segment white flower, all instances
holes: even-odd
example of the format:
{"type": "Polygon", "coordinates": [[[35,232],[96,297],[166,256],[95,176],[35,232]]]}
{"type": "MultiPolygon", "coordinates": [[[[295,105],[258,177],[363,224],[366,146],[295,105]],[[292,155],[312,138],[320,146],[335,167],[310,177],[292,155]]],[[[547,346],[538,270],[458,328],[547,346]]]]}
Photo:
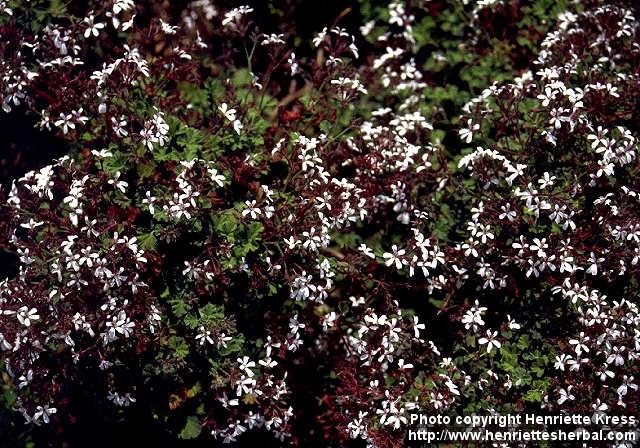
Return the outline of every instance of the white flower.
{"type": "Polygon", "coordinates": [[[299,243],[300,245],[300,241],[291,236],[292,237],[286,238],[284,240],[285,244],[286,243],[289,250],[292,250],[296,248],[299,243]]]}
{"type": "Polygon", "coordinates": [[[243,125],[240,121],[240,120],[237,119],[233,121],[233,127],[235,132],[239,135],[240,135],[242,128],[243,130],[243,125]]]}
{"type": "Polygon", "coordinates": [[[591,339],[587,336],[585,336],[584,332],[580,332],[580,333],[577,339],[570,339],[569,342],[570,345],[574,345],[575,347],[574,349],[577,355],[580,356],[582,352],[589,352],[589,348],[586,344],[591,339]]]}
{"type": "Polygon", "coordinates": [[[294,52],[292,52],[287,60],[287,64],[289,65],[290,69],[291,76],[294,76],[299,70],[299,66],[297,62],[296,61],[296,57],[294,52]]]}
{"type": "Polygon", "coordinates": [[[314,46],[317,47],[323,42],[326,36],[327,32],[327,28],[325,26],[322,31],[316,34],[312,41],[314,46]]]}
{"type": "Polygon", "coordinates": [[[407,363],[405,363],[405,360],[401,358],[400,360],[399,358],[398,365],[399,369],[403,370],[406,369],[411,369],[414,367],[413,364],[407,363]]]}
{"type": "Polygon", "coordinates": [[[272,45],[281,45],[285,44],[284,35],[282,34],[263,34],[262,39],[261,45],[265,46],[272,45]]]}
{"type": "Polygon", "coordinates": [[[226,410],[229,406],[238,406],[239,404],[239,400],[237,399],[233,399],[229,400],[227,395],[228,394],[224,393],[223,394],[220,398],[219,396],[218,400],[226,410]]]}
{"type": "Polygon", "coordinates": [[[218,108],[218,109],[229,122],[231,122],[235,132],[239,134],[243,127],[242,123],[236,117],[236,109],[230,108],[226,103],[222,103],[218,108]]]}
{"type": "Polygon", "coordinates": [[[507,315],[508,323],[508,328],[511,330],[516,330],[521,328],[521,325],[513,320],[512,319],[510,315],[507,315]]]}
{"type": "Polygon", "coordinates": [[[598,274],[598,265],[606,260],[605,259],[604,257],[597,257],[594,252],[591,252],[589,259],[590,266],[589,267],[585,272],[594,276],[598,274]]]}
{"type": "Polygon", "coordinates": [[[398,404],[399,399],[391,400],[389,391],[388,390],[384,392],[387,399],[382,402],[382,409],[376,409],[376,413],[380,416],[380,424],[384,425],[391,426],[396,430],[400,428],[402,424],[407,424],[407,419],[405,415],[405,408],[398,404]]]}
{"type": "Polygon", "coordinates": [[[154,205],[157,198],[154,195],[153,197],[150,191],[146,191],[145,197],[142,201],[142,203],[147,205],[150,213],[153,215],[155,214],[155,209],[154,205]]]}
{"type": "Polygon", "coordinates": [[[556,176],[550,176],[548,172],[544,172],[542,178],[537,180],[540,185],[540,188],[543,189],[549,186],[553,186],[556,178],[556,176]]]}
{"type": "Polygon", "coordinates": [[[30,218],[28,223],[24,223],[19,225],[22,227],[28,229],[33,229],[37,227],[41,226],[45,223],[42,221],[36,221],[32,218],[30,218]]]}
{"type": "Polygon", "coordinates": [[[316,286],[310,283],[312,278],[312,275],[307,275],[304,270],[299,277],[296,277],[291,285],[291,298],[298,300],[305,300],[310,298],[312,292],[316,291],[316,286]]]}
{"type": "Polygon", "coordinates": [[[91,35],[98,38],[100,30],[105,27],[105,23],[94,23],[95,16],[92,13],[89,17],[85,17],[83,21],[87,27],[84,32],[84,37],[87,38],[91,35]]]}
{"type": "Polygon", "coordinates": [[[29,369],[26,375],[22,375],[18,378],[19,382],[18,387],[21,389],[27,386],[32,381],[33,377],[33,370],[29,369]]]}
{"type": "Polygon", "coordinates": [[[168,140],[169,126],[164,119],[164,113],[157,111],[151,119],[146,121],[143,128],[139,133],[143,146],[146,146],[149,150],[153,150],[153,146],[156,142],[160,146],[164,146],[168,140]]]}
{"type": "Polygon", "coordinates": [[[368,412],[363,411],[359,411],[358,418],[353,420],[347,425],[347,429],[351,438],[354,439],[361,437],[366,439],[367,429],[367,425],[363,419],[368,415],[368,412]]]}
{"type": "Polygon", "coordinates": [[[505,217],[508,221],[513,222],[517,215],[516,211],[511,209],[511,205],[508,203],[506,204],[501,206],[501,212],[499,215],[499,219],[503,220],[505,217]]]}
{"type": "Polygon", "coordinates": [[[232,340],[232,336],[226,336],[226,334],[224,333],[220,333],[219,337],[216,343],[216,346],[218,350],[222,349],[227,347],[227,343],[232,340]]]}
{"type": "Polygon", "coordinates": [[[218,108],[218,109],[228,121],[234,121],[236,118],[236,110],[228,107],[227,103],[222,103],[218,108]]]}
{"type": "Polygon", "coordinates": [[[160,18],[160,22],[161,28],[163,32],[164,33],[168,35],[173,35],[177,33],[178,27],[177,26],[173,26],[161,19],[160,18]]]}
{"type": "Polygon", "coordinates": [[[55,126],[56,126],[62,129],[64,134],[67,134],[70,129],[75,129],[75,124],[72,120],[73,116],[70,114],[66,114],[60,113],[59,115],[59,119],[54,122],[55,126]]]}
{"type": "Polygon", "coordinates": [[[629,389],[636,390],[638,390],[638,385],[634,383],[633,384],[634,378],[635,377],[631,376],[624,375],[623,378],[623,383],[617,388],[617,392],[619,396],[623,396],[627,394],[629,389]]]}
{"type": "Polygon", "coordinates": [[[132,333],[135,325],[126,314],[124,310],[122,310],[116,315],[111,317],[111,321],[107,321],[106,326],[108,330],[104,337],[107,343],[116,340],[117,334],[121,334],[127,339],[132,333]]]}
{"type": "Polygon", "coordinates": [[[557,402],[560,405],[564,403],[565,401],[570,400],[575,400],[575,396],[571,393],[573,386],[569,385],[567,389],[560,388],[559,392],[560,396],[557,402]]]}
{"type": "Polygon", "coordinates": [[[222,187],[224,184],[225,179],[224,175],[218,173],[217,169],[213,168],[208,168],[207,170],[210,176],[212,182],[216,184],[218,187],[222,187]]]}
{"type": "Polygon", "coordinates": [[[591,406],[595,413],[596,412],[603,412],[607,410],[609,408],[607,404],[602,402],[600,398],[598,398],[591,406]]]}
{"type": "Polygon", "coordinates": [[[243,16],[254,11],[254,9],[250,7],[246,6],[241,6],[225,13],[224,18],[222,21],[222,26],[225,27],[229,26],[234,27],[239,21],[243,16]]]}
{"type": "Polygon", "coordinates": [[[419,319],[418,316],[413,316],[413,323],[414,337],[419,340],[420,334],[420,330],[424,330],[425,328],[425,324],[421,323],[419,323],[419,319]]]}
{"type": "MultiPolygon", "coordinates": [[[[352,53],[355,59],[359,58],[359,51],[356,45],[355,46],[355,42],[353,42],[349,45],[349,49],[352,53]]],[[[353,37],[352,38],[353,40],[353,37]]]]}
{"type": "Polygon", "coordinates": [[[215,343],[211,337],[211,331],[207,330],[206,330],[204,326],[200,326],[199,331],[201,332],[196,336],[195,340],[200,342],[200,345],[204,345],[205,343],[206,342],[212,345],[215,343]]]}
{"type": "Polygon", "coordinates": [[[262,214],[262,212],[260,208],[256,206],[256,200],[251,200],[253,201],[245,201],[246,208],[242,211],[242,215],[243,217],[249,215],[252,219],[256,219],[258,216],[262,214]]]}
{"type": "Polygon", "coordinates": [[[472,329],[476,332],[479,326],[483,326],[486,324],[482,318],[482,314],[488,309],[485,307],[480,307],[477,299],[474,306],[466,312],[461,321],[465,326],[466,329],[472,329]]]}
{"type": "Polygon", "coordinates": [[[552,108],[549,113],[551,117],[549,123],[554,126],[555,129],[558,129],[562,127],[562,123],[570,121],[570,117],[564,114],[570,112],[564,108],[552,108]]]}
{"type": "Polygon", "coordinates": [[[463,128],[458,131],[461,140],[468,144],[472,142],[473,136],[473,132],[474,132],[480,129],[480,125],[476,123],[474,124],[471,119],[467,119],[467,128],[463,128]]]}
{"type": "Polygon", "coordinates": [[[49,404],[44,406],[37,406],[36,411],[33,417],[33,422],[39,425],[41,417],[44,423],[49,423],[50,421],[49,417],[54,414],[57,413],[57,409],[54,407],[49,407],[49,404]]]}
{"type": "Polygon", "coordinates": [[[374,253],[366,244],[362,243],[358,248],[359,252],[360,251],[366,256],[373,259],[375,258],[375,254],[374,253]]]}
{"type": "Polygon", "coordinates": [[[93,155],[98,158],[103,158],[112,157],[113,155],[113,153],[106,149],[101,149],[103,150],[93,150],[91,151],[92,155],[93,155]]]}
{"type": "Polygon", "coordinates": [[[244,358],[237,358],[237,361],[239,365],[238,368],[244,372],[250,377],[254,377],[254,372],[250,369],[256,366],[256,362],[249,360],[251,359],[247,356],[242,357],[244,358]]]}
{"type": "Polygon", "coordinates": [[[31,308],[29,310],[27,306],[23,306],[18,309],[18,312],[16,316],[19,322],[26,327],[30,327],[32,322],[39,321],[40,317],[36,308],[31,308]]]}
{"type": "Polygon", "coordinates": [[[126,407],[133,403],[137,401],[130,393],[126,393],[122,395],[117,392],[108,392],[107,399],[111,401],[118,406],[122,407],[126,407]]]}
{"type": "Polygon", "coordinates": [[[550,101],[556,97],[556,91],[552,90],[549,86],[545,86],[544,93],[539,94],[537,97],[538,99],[542,100],[542,104],[545,108],[549,105],[550,101]]]}
{"type": "Polygon", "coordinates": [[[303,231],[302,236],[306,238],[302,245],[303,248],[312,251],[317,251],[320,246],[321,248],[322,242],[321,237],[315,234],[315,228],[311,227],[309,231],[303,231]]]}
{"type": "Polygon", "coordinates": [[[498,349],[501,347],[501,343],[495,339],[497,336],[497,330],[492,333],[489,329],[486,332],[486,337],[483,337],[478,340],[478,343],[482,345],[487,345],[486,349],[489,354],[495,346],[496,349],[498,349]]]}
{"type": "Polygon", "coordinates": [[[386,266],[390,266],[394,264],[398,270],[402,269],[403,265],[407,265],[408,263],[406,259],[400,258],[407,252],[403,249],[398,249],[397,245],[392,245],[392,252],[385,252],[382,257],[386,259],[385,264],[386,266]]]}

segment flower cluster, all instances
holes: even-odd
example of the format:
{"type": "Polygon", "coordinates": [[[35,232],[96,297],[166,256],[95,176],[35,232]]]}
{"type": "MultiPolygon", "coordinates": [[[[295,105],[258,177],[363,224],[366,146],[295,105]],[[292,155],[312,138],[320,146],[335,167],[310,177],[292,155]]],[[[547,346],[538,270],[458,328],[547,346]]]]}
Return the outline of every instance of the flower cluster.
{"type": "MultiPolygon", "coordinates": [[[[637,116],[638,63],[637,22],[631,11],[617,6],[605,5],[579,13],[566,13],[561,16],[556,29],[545,38],[533,70],[524,73],[512,83],[494,86],[466,105],[460,137],[468,144],[482,145],[460,159],[459,166],[471,172],[481,190],[468,227],[471,237],[460,247],[478,266],[471,271],[487,280],[483,287],[496,288],[525,284],[528,278],[534,278],[538,294],[554,293],[563,299],[563,308],[576,319],[575,335],[558,339],[561,349],[555,363],[558,375],[546,398],[548,407],[561,406],[573,412],[609,411],[637,406],[638,397],[633,379],[637,369],[639,322],[635,291],[630,285],[637,274],[638,258],[635,170],[638,150],[638,136],[626,124],[637,116]]],[[[475,326],[479,321],[471,312],[466,321],[475,326]]]]}
{"type": "Polygon", "coordinates": [[[69,377],[77,378],[79,366],[101,370],[108,390],[119,386],[117,375],[112,375],[110,368],[129,352],[143,347],[159,326],[160,317],[156,299],[148,284],[150,272],[148,254],[138,245],[131,219],[116,224],[114,216],[125,216],[128,211],[115,205],[126,193],[127,183],[77,168],[69,158],[64,158],[37,171],[29,172],[15,182],[8,193],[3,213],[7,247],[19,256],[16,277],[0,283],[0,300],[2,323],[0,338],[7,372],[18,382],[24,398],[19,400],[19,409],[27,420],[39,423],[48,421],[60,388],[68,386],[69,377]]]}

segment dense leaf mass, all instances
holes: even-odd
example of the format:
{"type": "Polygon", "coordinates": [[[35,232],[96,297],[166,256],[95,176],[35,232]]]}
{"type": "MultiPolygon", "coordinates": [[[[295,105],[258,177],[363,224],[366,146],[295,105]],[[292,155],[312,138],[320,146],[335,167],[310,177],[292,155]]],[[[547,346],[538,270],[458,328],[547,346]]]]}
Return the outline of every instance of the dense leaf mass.
{"type": "Polygon", "coordinates": [[[640,311],[637,304],[640,263],[640,133],[640,12],[635,1],[459,0],[315,2],[273,1],[236,5],[210,0],[185,2],[0,0],[0,125],[7,130],[0,161],[0,350],[3,387],[0,436],[11,446],[28,444],[86,446],[116,427],[136,426],[173,445],[179,439],[198,439],[209,445],[267,443],[274,445],[403,447],[411,412],[454,415],[533,412],[637,414],[639,403],[640,311]]]}

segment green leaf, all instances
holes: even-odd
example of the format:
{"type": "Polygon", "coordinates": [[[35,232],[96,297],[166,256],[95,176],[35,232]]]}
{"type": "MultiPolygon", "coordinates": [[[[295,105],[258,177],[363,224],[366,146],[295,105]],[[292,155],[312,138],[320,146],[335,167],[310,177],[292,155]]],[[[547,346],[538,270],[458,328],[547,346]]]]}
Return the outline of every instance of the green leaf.
{"type": "Polygon", "coordinates": [[[172,308],[173,313],[178,317],[184,316],[190,309],[189,305],[181,298],[173,298],[168,301],[172,308]]]}
{"type": "Polygon", "coordinates": [[[176,336],[170,336],[168,343],[169,348],[174,351],[173,356],[178,359],[182,359],[186,358],[189,354],[189,347],[186,342],[184,338],[176,336]]]}
{"type": "Polygon", "coordinates": [[[231,236],[237,227],[237,222],[234,211],[229,210],[221,213],[219,213],[213,216],[214,223],[217,231],[226,236],[231,236]]]}
{"type": "Polygon", "coordinates": [[[237,353],[241,351],[245,341],[243,335],[237,334],[232,340],[228,342],[227,346],[220,349],[218,353],[222,356],[227,356],[233,353],[237,353]]]}
{"type": "Polygon", "coordinates": [[[138,240],[140,245],[144,250],[150,251],[155,250],[157,245],[157,241],[154,235],[153,231],[142,234],[138,236],[138,240]]]}
{"type": "Polygon", "coordinates": [[[182,439],[193,439],[197,438],[200,434],[202,429],[198,418],[194,416],[187,417],[187,421],[184,427],[178,436],[182,439]]]}

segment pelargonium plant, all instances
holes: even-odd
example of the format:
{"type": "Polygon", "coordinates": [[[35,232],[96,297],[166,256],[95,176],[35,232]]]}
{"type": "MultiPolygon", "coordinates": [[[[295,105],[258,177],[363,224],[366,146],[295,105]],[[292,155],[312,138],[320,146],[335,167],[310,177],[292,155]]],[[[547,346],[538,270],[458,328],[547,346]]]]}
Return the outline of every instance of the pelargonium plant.
{"type": "Polygon", "coordinates": [[[545,405],[551,408],[563,407],[574,413],[597,411],[636,409],[638,397],[633,377],[637,376],[638,340],[638,310],[635,300],[635,277],[640,257],[636,239],[637,219],[634,204],[638,193],[634,175],[638,143],[631,124],[637,119],[638,57],[637,22],[630,10],[615,5],[603,5],[578,13],[567,12],[560,19],[556,29],[543,40],[541,52],[531,71],[523,73],[514,83],[492,87],[466,106],[460,136],[469,144],[475,141],[482,145],[459,160],[459,166],[471,172],[481,192],[477,197],[476,212],[469,221],[469,254],[477,260],[477,273],[496,285],[496,279],[505,278],[503,286],[524,284],[529,279],[535,279],[538,294],[557,295],[576,325],[558,340],[559,349],[553,365],[557,372],[545,397],[545,405]],[[520,279],[512,274],[513,269],[520,271],[520,279]],[[488,146],[481,143],[491,133],[488,146]]]}
{"type": "Polygon", "coordinates": [[[182,437],[239,444],[267,432],[276,445],[403,447],[411,413],[456,414],[536,411],[634,413],[638,406],[637,361],[640,351],[640,317],[636,301],[640,227],[635,207],[640,188],[635,186],[640,52],[636,11],[626,2],[586,1],[569,4],[530,48],[528,67],[476,90],[469,81],[468,103],[450,112],[433,92],[448,86],[438,75],[447,60],[423,60],[434,22],[439,17],[462,17],[461,33],[482,57],[486,40],[481,31],[510,13],[505,2],[361,2],[364,23],[352,28],[339,22],[351,13],[348,9],[304,40],[290,33],[296,21],[283,12],[275,28],[262,4],[229,6],[210,1],[193,1],[182,7],[127,0],[72,2],[61,10],[33,2],[0,1],[1,97],[5,115],[30,117],[40,132],[64,142],[69,154],[9,178],[0,190],[0,246],[15,261],[0,284],[0,342],[6,406],[31,426],[54,426],[60,434],[78,422],[78,389],[88,390],[94,405],[126,420],[134,408],[182,437]]]}

